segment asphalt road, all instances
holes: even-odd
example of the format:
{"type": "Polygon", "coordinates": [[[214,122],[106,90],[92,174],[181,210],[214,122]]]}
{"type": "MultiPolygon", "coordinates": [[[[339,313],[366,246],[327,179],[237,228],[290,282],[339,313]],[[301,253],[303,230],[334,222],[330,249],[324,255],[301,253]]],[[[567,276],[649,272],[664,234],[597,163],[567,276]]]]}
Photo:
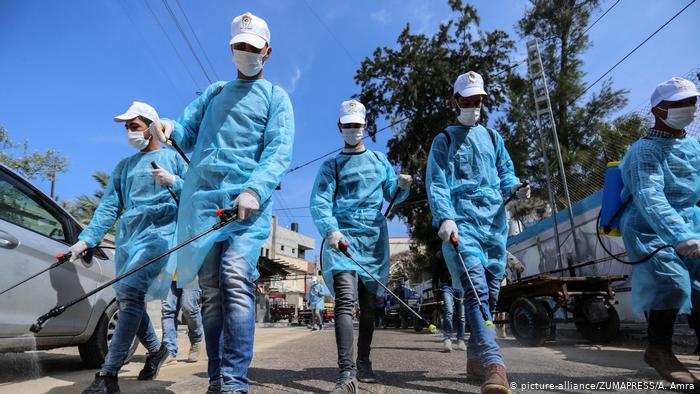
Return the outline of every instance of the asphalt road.
{"type": "MultiPolygon", "coordinates": [[[[620,343],[609,346],[593,346],[576,339],[562,339],[537,348],[522,347],[512,339],[500,340],[509,371],[509,377],[518,392],[570,393],[575,392],[659,392],[659,387],[641,386],[659,383],[654,371],[643,363],[641,344],[620,343]],[[598,390],[585,390],[575,384],[601,385],[598,390]],[[561,386],[540,390],[535,384],[552,384],[561,386]],[[612,384],[626,385],[627,389],[615,390],[612,384]]],[[[426,333],[416,334],[410,330],[378,330],[374,339],[372,357],[380,384],[361,384],[361,391],[367,393],[453,393],[478,392],[479,385],[467,381],[465,372],[466,354],[456,350],[451,353],[442,353],[440,337],[426,333]]],[[[256,333],[255,356],[249,374],[251,381],[251,393],[322,393],[331,389],[338,373],[333,328],[320,332],[313,332],[301,327],[259,328],[256,333]]],[[[84,370],[75,349],[65,348],[50,351],[0,355],[0,393],[77,393],[90,383],[96,370],[84,370]]],[[[135,379],[145,358],[141,347],[131,363],[127,364],[120,375],[120,385],[123,393],[203,393],[207,387],[205,355],[199,362],[192,364],[181,362],[177,365],[164,368],[156,381],[140,382],[135,379]]],[[[680,355],[681,360],[700,376],[700,363],[697,356],[680,355]]],[[[186,335],[181,335],[181,351],[187,352],[186,335]]]]}

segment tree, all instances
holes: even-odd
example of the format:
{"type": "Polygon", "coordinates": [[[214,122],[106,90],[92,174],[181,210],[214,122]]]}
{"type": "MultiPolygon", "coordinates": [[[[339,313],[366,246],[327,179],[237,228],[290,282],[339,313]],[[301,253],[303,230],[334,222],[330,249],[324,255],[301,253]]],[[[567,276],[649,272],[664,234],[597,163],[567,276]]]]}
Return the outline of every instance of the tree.
{"type": "Polygon", "coordinates": [[[68,169],[69,165],[67,158],[53,149],[49,149],[44,152],[37,152],[29,153],[29,145],[27,141],[22,144],[16,144],[11,141],[6,127],[0,126],[0,162],[6,165],[27,178],[34,179],[38,177],[51,183],[50,197],[54,199],[54,192],[56,173],[66,173],[68,169]],[[17,156],[11,152],[21,150],[22,154],[17,156]]]}
{"type": "MultiPolygon", "coordinates": [[[[93,175],[93,179],[99,184],[100,188],[95,191],[92,196],[82,195],[76,197],[75,202],[66,201],[62,201],[61,205],[82,224],[87,225],[91,220],[95,210],[96,210],[103,195],[109,181],[109,174],[97,171],[93,175]]],[[[109,232],[110,234],[115,235],[117,225],[116,223],[109,232]]]]}
{"type": "Polygon", "coordinates": [[[514,43],[504,31],[497,30],[485,32],[480,29],[476,8],[459,0],[448,0],[455,18],[440,25],[437,33],[430,36],[412,33],[408,23],[399,35],[396,49],[385,47],[377,48],[371,57],[364,58],[354,80],[362,87],[358,99],[367,106],[367,132],[373,136],[380,118],[390,121],[405,120],[394,126],[394,137],[388,141],[388,159],[393,163],[400,166],[402,172],[417,175],[411,189],[411,199],[395,208],[394,212],[407,223],[413,244],[411,250],[419,259],[418,267],[428,265],[432,255],[439,249],[441,244],[431,223],[431,214],[427,204],[424,181],[428,154],[433,138],[456,118],[449,104],[454,81],[458,75],[469,70],[478,71],[484,78],[489,95],[484,104],[483,119],[506,101],[506,71],[509,65],[509,53],[514,49],[514,43]]]}
{"type": "MultiPolygon", "coordinates": [[[[523,38],[537,38],[540,43],[543,66],[549,89],[553,113],[572,201],[576,201],[587,196],[601,187],[606,164],[605,143],[616,143],[606,139],[605,130],[611,131],[620,126],[633,128],[627,130],[627,142],[637,137],[641,130],[641,122],[630,119],[611,125],[609,119],[613,113],[623,108],[627,102],[627,90],[613,90],[611,80],[605,81],[597,92],[585,98],[586,86],[584,79],[582,55],[590,45],[586,31],[590,17],[599,7],[599,0],[531,0],[531,6],[517,24],[516,29],[523,38]]],[[[503,135],[508,149],[515,163],[533,183],[535,195],[545,202],[548,197],[545,183],[544,158],[539,131],[533,112],[535,107],[530,83],[525,76],[511,74],[508,79],[508,93],[504,116],[497,121],[497,127],[503,135]]],[[[553,185],[557,199],[563,196],[555,153],[550,141],[549,128],[542,129],[553,180],[553,185]]]]}

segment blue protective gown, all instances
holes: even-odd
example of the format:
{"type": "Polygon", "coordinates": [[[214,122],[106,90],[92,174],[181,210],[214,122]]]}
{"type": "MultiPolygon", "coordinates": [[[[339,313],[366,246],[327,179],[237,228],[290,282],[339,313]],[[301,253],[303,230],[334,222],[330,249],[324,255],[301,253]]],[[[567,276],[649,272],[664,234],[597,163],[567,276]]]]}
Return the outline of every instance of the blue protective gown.
{"type": "MultiPolygon", "coordinates": [[[[385,156],[381,153],[366,150],[358,153],[341,153],[336,157],[325,161],[319,170],[310,199],[310,211],[315,224],[320,234],[325,238],[331,231],[341,231],[349,245],[349,252],[357,262],[361,264],[386,285],[390,267],[388,231],[385,218],[381,211],[383,200],[390,201],[398,189],[398,178],[385,156]]],[[[378,293],[381,288],[367,274],[344,255],[325,244],[323,255],[322,273],[325,281],[334,295],[333,278],[337,272],[347,270],[356,271],[363,282],[373,293],[378,293]]],[[[401,189],[394,204],[402,202],[408,197],[409,189],[401,189]]]]}
{"type": "MultiPolygon", "coordinates": [[[[620,197],[625,201],[631,196],[633,203],[627,207],[621,217],[621,231],[626,250],[631,260],[642,259],[659,247],[669,244],[675,247],[679,242],[690,239],[700,239],[700,208],[695,205],[700,199],[700,143],[693,137],[678,138],[648,137],[635,142],[620,164],[624,186],[620,197]]],[[[680,313],[688,313],[692,303],[695,308],[700,308],[700,261],[689,257],[681,257],[670,247],[660,252],[648,261],[634,266],[632,281],[633,311],[638,314],[651,310],[680,309],[680,313]]]]}
{"type": "MultiPolygon", "coordinates": [[[[439,227],[444,220],[454,220],[458,226],[459,236],[459,248],[468,267],[481,264],[496,277],[502,278],[505,271],[508,225],[503,196],[508,196],[512,187],[521,182],[514,174],[514,167],[500,134],[494,131],[490,132],[481,124],[471,127],[456,125],[447,127],[446,131],[450,136],[450,140],[442,133],[434,138],[429,155],[426,173],[426,189],[433,217],[433,225],[439,227]]],[[[464,274],[464,270],[452,246],[444,241],[442,250],[453,281],[453,288],[462,288],[459,278],[464,274]]]]}
{"type": "Polygon", "coordinates": [[[265,80],[233,80],[229,82],[220,81],[209,86],[202,95],[187,106],[175,125],[172,137],[185,152],[192,152],[190,168],[184,179],[178,219],[177,236],[178,242],[183,242],[207,230],[220,219],[214,214],[218,208],[232,208],[237,195],[248,189],[254,190],[260,197],[260,210],[244,221],[231,223],[182,249],[176,254],[178,287],[183,287],[195,278],[207,254],[215,243],[230,239],[234,249],[252,268],[251,282],[259,276],[256,268],[260,249],[270,233],[272,204],[271,196],[291,161],[294,132],[294,120],[291,102],[283,89],[265,80]]]}
{"type": "Polygon", "coordinates": [[[323,284],[317,283],[313,284],[309,290],[307,298],[308,304],[309,309],[316,309],[323,310],[325,305],[324,298],[325,296],[330,294],[323,284]]]}
{"type": "MultiPolygon", "coordinates": [[[[145,152],[139,152],[132,156],[121,160],[112,173],[102,198],[89,224],[79,235],[79,239],[84,241],[91,247],[100,242],[118,219],[119,221],[116,236],[115,264],[117,276],[170,249],[173,245],[178,207],[167,189],[157,184],[152,174],[151,160],[155,162],[162,168],[175,175],[175,182],[171,189],[178,195],[182,188],[184,175],[187,168],[182,158],[169,148],[145,152]]],[[[146,291],[151,298],[162,298],[166,295],[175,270],[174,264],[168,264],[169,259],[165,258],[114,284],[115,289],[122,285],[146,291]]]]}

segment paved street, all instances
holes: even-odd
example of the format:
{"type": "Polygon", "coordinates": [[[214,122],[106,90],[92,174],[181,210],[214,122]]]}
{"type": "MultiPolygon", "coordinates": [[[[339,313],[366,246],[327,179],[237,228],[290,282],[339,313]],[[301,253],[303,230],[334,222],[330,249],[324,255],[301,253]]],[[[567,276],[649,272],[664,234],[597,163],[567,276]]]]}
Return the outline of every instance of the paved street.
{"type": "MultiPolygon", "coordinates": [[[[658,382],[653,370],[643,363],[639,344],[618,344],[614,346],[592,346],[575,339],[561,339],[544,347],[534,348],[521,347],[512,339],[501,340],[504,355],[509,365],[509,378],[521,388],[527,383],[547,383],[569,385],[551,390],[537,390],[530,387],[521,392],[586,392],[586,390],[573,390],[571,384],[606,382],[658,382]]],[[[410,330],[378,330],[374,340],[373,361],[381,384],[361,386],[363,393],[449,393],[478,392],[478,385],[466,382],[464,367],[466,358],[462,352],[442,353],[439,337],[428,334],[416,334],[410,330]]],[[[283,328],[258,328],[256,336],[255,358],[250,372],[252,393],[294,393],[323,392],[331,389],[337,375],[333,328],[320,332],[312,332],[300,327],[283,328]]],[[[75,349],[58,349],[53,351],[6,355],[0,356],[0,393],[77,393],[91,381],[95,370],[83,370],[75,349]]],[[[207,386],[205,358],[193,365],[181,362],[177,365],[164,368],[156,381],[139,383],[135,378],[145,358],[141,347],[132,361],[125,367],[120,377],[120,385],[124,393],[203,393],[207,386]]],[[[684,355],[680,358],[696,372],[700,374],[700,364],[697,357],[684,355]]],[[[187,351],[186,336],[181,335],[181,350],[187,351]]],[[[656,392],[657,390],[630,390],[620,392],[656,392]]]]}

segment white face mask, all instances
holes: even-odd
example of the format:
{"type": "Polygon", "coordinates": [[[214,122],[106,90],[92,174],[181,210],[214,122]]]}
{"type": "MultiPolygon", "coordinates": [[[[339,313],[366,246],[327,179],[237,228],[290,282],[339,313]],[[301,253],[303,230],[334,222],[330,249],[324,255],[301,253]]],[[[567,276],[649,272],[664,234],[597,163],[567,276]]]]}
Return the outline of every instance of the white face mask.
{"type": "Polygon", "coordinates": [[[362,141],[364,128],[341,128],[344,140],[348,145],[352,146],[356,146],[362,141]]]}
{"type": "Polygon", "coordinates": [[[667,114],[666,119],[661,119],[667,126],[675,130],[681,130],[683,129],[694,121],[697,108],[695,105],[692,106],[676,108],[670,108],[666,110],[667,114]]]}
{"type": "Polygon", "coordinates": [[[459,108],[460,112],[457,118],[460,123],[466,126],[474,126],[478,122],[480,115],[480,108],[459,108]]]}
{"type": "Polygon", "coordinates": [[[233,61],[236,65],[238,70],[244,75],[248,77],[252,77],[258,75],[262,71],[263,67],[263,57],[266,55],[263,53],[258,54],[234,49],[233,52],[233,61]]]}
{"type": "Polygon", "coordinates": [[[148,146],[150,139],[145,139],[143,131],[128,131],[128,141],[131,146],[139,151],[144,149],[148,146]]]}

